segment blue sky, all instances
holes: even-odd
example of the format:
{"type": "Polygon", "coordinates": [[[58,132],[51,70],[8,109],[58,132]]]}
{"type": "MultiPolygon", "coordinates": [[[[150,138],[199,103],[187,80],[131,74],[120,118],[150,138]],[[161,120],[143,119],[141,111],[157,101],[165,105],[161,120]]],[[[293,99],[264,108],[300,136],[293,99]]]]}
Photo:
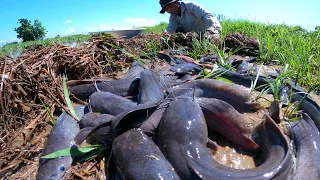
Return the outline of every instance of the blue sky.
{"type": "MultiPolygon", "coordinates": [[[[140,1],[134,0],[65,0],[0,0],[0,46],[8,42],[17,41],[17,35],[13,28],[19,27],[18,19],[22,18],[26,18],[32,21],[36,19],[40,20],[48,32],[46,37],[54,37],[57,35],[63,36],[72,34],[85,33],[93,31],[116,29],[127,29],[135,26],[154,25],[160,22],[168,22],[169,14],[159,14],[160,9],[159,0],[144,0],[140,1]]],[[[216,14],[222,14],[231,19],[248,19],[254,21],[272,24],[277,23],[284,23],[290,25],[299,25],[309,30],[314,30],[315,26],[320,25],[320,0],[270,0],[266,1],[252,0],[196,0],[194,1],[216,14]]]]}

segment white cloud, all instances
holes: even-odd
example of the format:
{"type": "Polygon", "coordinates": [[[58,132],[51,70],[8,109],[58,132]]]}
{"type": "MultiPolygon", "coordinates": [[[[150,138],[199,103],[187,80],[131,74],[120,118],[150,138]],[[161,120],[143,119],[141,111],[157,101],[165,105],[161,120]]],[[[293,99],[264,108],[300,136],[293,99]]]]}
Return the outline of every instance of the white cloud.
{"type": "Polygon", "coordinates": [[[85,27],[86,31],[93,32],[91,31],[96,31],[97,29],[98,28],[90,27],[86,27],[86,29],[85,27]]]}
{"type": "Polygon", "coordinates": [[[116,28],[115,26],[109,25],[100,24],[100,30],[104,31],[105,30],[112,30],[116,28]]]}
{"type": "Polygon", "coordinates": [[[65,32],[65,34],[71,34],[76,32],[77,31],[73,28],[68,28],[65,32]]]}
{"type": "Polygon", "coordinates": [[[107,28],[104,24],[100,24],[100,29],[102,30],[106,30],[107,28]]]}
{"type": "Polygon", "coordinates": [[[72,23],[72,20],[66,20],[65,23],[68,24],[72,23]]]}
{"type": "Polygon", "coordinates": [[[134,24],[134,26],[152,26],[156,24],[158,22],[151,20],[149,20],[145,18],[132,18],[130,17],[125,20],[127,23],[134,24]]]}
{"type": "Polygon", "coordinates": [[[110,25],[100,24],[99,26],[93,27],[87,27],[86,26],[85,31],[89,32],[104,31],[119,29],[131,29],[131,27],[129,26],[114,26],[110,25]]]}
{"type": "Polygon", "coordinates": [[[131,29],[135,27],[144,26],[152,26],[157,24],[157,22],[156,21],[148,20],[145,18],[130,18],[132,17],[125,19],[123,23],[123,21],[116,24],[105,24],[99,23],[101,24],[95,23],[97,24],[89,27],[88,26],[83,29],[83,33],[96,32],[101,31],[118,30],[122,30],[131,29]]]}

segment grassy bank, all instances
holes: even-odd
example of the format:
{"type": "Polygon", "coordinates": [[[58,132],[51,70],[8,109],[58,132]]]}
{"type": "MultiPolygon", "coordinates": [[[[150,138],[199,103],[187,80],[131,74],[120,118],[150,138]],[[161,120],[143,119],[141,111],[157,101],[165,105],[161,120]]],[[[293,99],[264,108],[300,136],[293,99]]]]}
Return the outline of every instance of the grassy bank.
{"type": "MultiPolygon", "coordinates": [[[[288,65],[288,70],[287,75],[291,78],[297,81],[301,85],[314,89],[320,90],[320,28],[316,31],[307,31],[298,26],[288,26],[283,24],[271,25],[243,20],[225,20],[221,22],[223,29],[221,37],[223,39],[227,33],[236,32],[244,33],[246,36],[256,38],[260,43],[260,58],[264,63],[266,62],[282,66],[288,65]]],[[[147,32],[154,32],[161,33],[167,25],[165,22],[160,24],[146,29],[147,32]]],[[[201,47],[197,49],[197,53],[206,53],[210,47],[205,47],[205,44],[199,45],[199,42],[195,42],[195,46],[201,47]]],[[[223,50],[219,51],[223,54],[223,50]]]]}
{"type": "Polygon", "coordinates": [[[283,66],[288,64],[290,73],[287,75],[296,80],[301,84],[308,87],[320,90],[320,30],[309,32],[298,26],[288,26],[283,24],[273,25],[269,25],[242,20],[234,21],[230,20],[222,21],[223,31],[223,35],[224,35],[230,32],[242,32],[251,37],[253,37],[260,41],[261,46],[260,57],[263,61],[272,61],[277,64],[283,66]]]}

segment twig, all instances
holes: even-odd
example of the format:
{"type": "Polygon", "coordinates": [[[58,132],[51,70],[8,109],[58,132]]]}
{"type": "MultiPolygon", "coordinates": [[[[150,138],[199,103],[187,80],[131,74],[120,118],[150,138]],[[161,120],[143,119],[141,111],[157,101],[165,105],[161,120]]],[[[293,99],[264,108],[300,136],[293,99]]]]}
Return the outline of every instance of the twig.
{"type": "Polygon", "coordinates": [[[71,173],[72,173],[82,179],[88,179],[86,178],[72,169],[71,171],[70,169],[71,173]]]}
{"type": "Polygon", "coordinates": [[[20,164],[20,161],[16,162],[14,162],[14,163],[2,169],[0,169],[0,175],[3,174],[3,175],[9,171],[9,170],[14,168],[20,164]]]}
{"type": "Polygon", "coordinates": [[[20,131],[15,134],[9,141],[8,144],[12,144],[13,140],[17,138],[18,136],[22,134],[26,134],[28,132],[25,132],[29,129],[33,129],[34,128],[36,123],[46,112],[44,109],[35,119],[30,122],[28,126],[23,129],[22,132],[20,131]]]}
{"type": "Polygon", "coordinates": [[[88,103],[84,101],[83,101],[75,96],[73,95],[71,95],[74,100],[75,101],[80,104],[87,105],[88,105],[88,103]]]}
{"type": "Polygon", "coordinates": [[[32,137],[33,131],[34,131],[38,121],[45,115],[46,115],[46,110],[43,110],[35,119],[31,121],[27,127],[25,127],[25,130],[32,129],[28,132],[25,132],[26,136],[25,141],[24,139],[24,144],[27,144],[32,137]]]}
{"type": "Polygon", "coordinates": [[[79,119],[73,115],[72,114],[67,107],[66,107],[53,95],[52,94],[49,90],[49,88],[45,85],[41,84],[36,80],[34,79],[35,82],[40,86],[46,86],[42,89],[45,91],[50,95],[57,104],[65,110],[65,112],[66,112],[73,118],[78,121],[79,119]]]}
{"type": "Polygon", "coordinates": [[[24,158],[19,158],[22,160],[26,162],[28,162],[32,164],[36,164],[38,163],[24,158]]]}
{"type": "Polygon", "coordinates": [[[44,115],[45,115],[46,111],[47,110],[43,110],[35,119],[30,122],[28,126],[23,129],[33,129],[40,118],[44,115]]]}

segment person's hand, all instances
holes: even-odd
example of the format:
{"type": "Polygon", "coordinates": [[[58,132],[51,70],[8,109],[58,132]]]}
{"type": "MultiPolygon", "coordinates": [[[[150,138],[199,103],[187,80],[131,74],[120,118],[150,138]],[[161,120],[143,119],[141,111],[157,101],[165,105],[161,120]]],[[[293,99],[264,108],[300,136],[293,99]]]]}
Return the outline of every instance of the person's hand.
{"type": "Polygon", "coordinates": [[[208,29],[207,28],[206,33],[207,36],[212,35],[214,34],[212,30],[208,29]]]}
{"type": "Polygon", "coordinates": [[[205,34],[208,39],[218,38],[221,36],[218,34],[213,32],[213,31],[209,29],[205,31],[207,32],[205,34]]]}

